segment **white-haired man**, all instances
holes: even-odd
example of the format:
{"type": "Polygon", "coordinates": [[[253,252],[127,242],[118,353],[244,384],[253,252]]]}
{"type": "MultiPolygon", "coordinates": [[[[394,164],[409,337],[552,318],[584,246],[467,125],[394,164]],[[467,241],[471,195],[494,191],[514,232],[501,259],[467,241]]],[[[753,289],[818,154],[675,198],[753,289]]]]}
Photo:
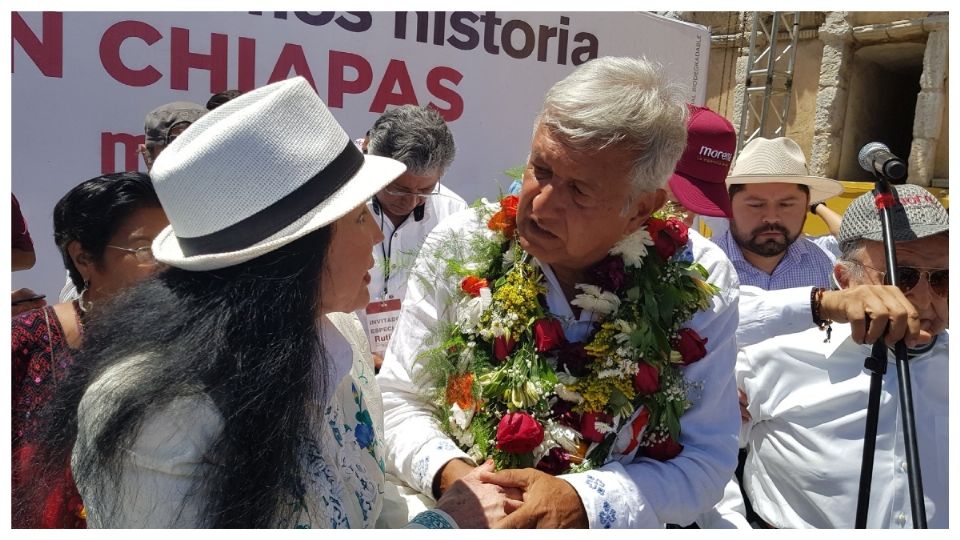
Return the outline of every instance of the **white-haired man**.
{"type": "MultiPolygon", "coordinates": [[[[628,238],[655,227],[651,215],[666,202],[664,186],[684,148],[687,110],[681,92],[664,81],[657,66],[644,60],[607,57],[588,62],[551,88],[536,122],[531,149],[515,211],[516,241],[504,256],[513,269],[526,262],[543,274],[535,287],[543,287],[539,303],[550,325],[562,327],[560,339],[568,343],[596,342],[602,302],[582,302],[591,271],[628,238]]],[[[691,231],[676,257],[702,264],[719,292],[707,300],[684,321],[685,331],[707,338],[702,360],[678,368],[689,385],[690,408],[679,418],[679,443],[663,462],[637,449],[643,406],[608,423],[586,420],[572,442],[604,441],[613,450],[591,470],[553,476],[529,467],[482,475],[484,480],[523,491],[522,504],[497,527],[659,527],[666,523],[689,523],[718,500],[736,465],[737,435],[740,422],[733,374],[738,289],[734,270],[718,247],[691,231]]],[[[433,283],[410,280],[405,306],[378,379],[383,390],[389,471],[426,496],[439,496],[455,479],[474,473],[478,461],[459,448],[435,415],[421,354],[442,327],[464,322],[456,300],[465,299],[461,289],[473,291],[481,302],[484,289],[444,271],[445,261],[429,256],[431,244],[444,244],[451,233],[482,238],[493,227],[512,239],[514,230],[497,219],[511,208],[504,202],[487,224],[473,209],[450,217],[430,235],[413,272],[439,276],[433,283]]],[[[545,359],[561,382],[598,366],[565,364],[551,356],[545,359]]],[[[509,342],[500,335],[493,346],[493,355],[514,363],[509,342]]],[[[625,291],[613,304],[643,304],[625,291]]],[[[497,451],[511,452],[496,425],[497,451]]],[[[494,310],[503,284],[491,282],[494,310]]],[[[513,392],[513,405],[530,406],[528,399],[513,392]]],[[[648,263],[666,265],[673,252],[667,251],[663,258],[648,263]]],[[[514,350],[535,354],[529,341],[514,350]]],[[[655,317],[639,319],[637,325],[656,325],[655,317]]],[[[637,284],[631,281],[623,290],[648,291],[637,284]]],[[[635,367],[643,359],[633,358],[624,363],[635,367]]],[[[679,323],[665,331],[675,337],[679,323]]],[[[521,342],[527,334],[511,334],[521,342]]],[[[578,400],[567,392],[562,400],[578,400]]],[[[534,442],[546,440],[542,430],[534,442]]]]}
{"type": "MultiPolygon", "coordinates": [[[[838,238],[842,253],[834,271],[842,290],[864,289],[867,300],[852,303],[861,314],[850,317],[854,324],[833,324],[829,341],[816,329],[774,338],[742,349],[737,362],[737,379],[746,393],[751,420],[746,423],[743,436],[750,450],[744,470],[744,488],[758,516],[770,526],[781,528],[849,528],[854,527],[870,376],[864,369],[864,359],[872,354],[869,343],[881,338],[884,326],[896,337],[908,335],[913,401],[927,517],[930,527],[948,527],[948,214],[936,198],[919,186],[894,186],[896,196],[890,217],[896,253],[899,289],[883,285],[885,262],[880,223],[872,192],[853,201],[844,214],[838,238]],[[879,324],[868,315],[883,314],[879,324]],[[908,330],[907,319],[919,328],[908,330]],[[911,316],[902,316],[907,303],[911,316]]],[[[883,383],[867,526],[871,528],[910,528],[912,520],[897,376],[891,351],[883,383]]]]}

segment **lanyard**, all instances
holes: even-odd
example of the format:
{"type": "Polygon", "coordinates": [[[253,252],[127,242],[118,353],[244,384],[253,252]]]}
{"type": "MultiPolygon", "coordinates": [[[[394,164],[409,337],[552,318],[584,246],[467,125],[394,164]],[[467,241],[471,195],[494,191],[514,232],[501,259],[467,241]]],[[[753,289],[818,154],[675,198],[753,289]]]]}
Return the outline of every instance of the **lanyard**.
{"type": "MultiPolygon", "coordinates": [[[[397,225],[391,233],[387,242],[380,242],[381,251],[384,261],[384,272],[383,295],[381,300],[385,300],[388,293],[388,287],[391,271],[392,240],[393,240],[399,227],[397,225]],[[383,248],[386,243],[387,247],[383,248]]],[[[381,209],[380,213],[380,228],[382,232],[384,228],[384,213],[381,209]]]]}

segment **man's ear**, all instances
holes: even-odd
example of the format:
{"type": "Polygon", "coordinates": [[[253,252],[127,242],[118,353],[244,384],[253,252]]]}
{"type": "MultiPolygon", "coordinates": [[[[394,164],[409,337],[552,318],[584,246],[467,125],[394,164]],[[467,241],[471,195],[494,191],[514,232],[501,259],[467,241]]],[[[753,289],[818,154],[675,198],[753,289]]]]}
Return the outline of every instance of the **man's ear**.
{"type": "Polygon", "coordinates": [[[850,287],[850,270],[847,264],[841,262],[837,262],[834,267],[833,272],[834,278],[841,289],[846,289],[850,287]]]}
{"type": "Polygon", "coordinates": [[[369,140],[367,136],[366,136],[362,139],[361,148],[362,153],[367,154],[368,146],[368,140],[369,140]]]}
{"type": "Polygon", "coordinates": [[[88,281],[95,263],[93,259],[87,251],[85,251],[79,242],[75,240],[67,244],[67,252],[73,263],[81,275],[84,281],[88,281]]]}
{"type": "Polygon", "coordinates": [[[148,172],[149,172],[152,167],[153,163],[153,158],[150,151],[147,148],[145,144],[139,144],[137,150],[141,156],[143,160],[145,166],[148,172]]]}
{"type": "Polygon", "coordinates": [[[663,207],[667,199],[667,195],[665,189],[658,189],[652,192],[642,192],[636,196],[630,208],[629,220],[627,226],[626,234],[630,234],[636,231],[640,226],[644,224],[651,215],[658,210],[663,207]]]}

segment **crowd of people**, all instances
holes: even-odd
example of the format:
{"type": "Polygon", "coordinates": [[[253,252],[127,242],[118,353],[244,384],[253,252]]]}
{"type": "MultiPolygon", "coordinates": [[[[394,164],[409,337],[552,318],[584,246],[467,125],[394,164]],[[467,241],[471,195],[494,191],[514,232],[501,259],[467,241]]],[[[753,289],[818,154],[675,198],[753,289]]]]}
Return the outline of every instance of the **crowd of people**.
{"type": "MultiPolygon", "coordinates": [[[[214,94],[206,105],[175,101],[148,112],[141,155],[147,171],[102,175],[72,188],[54,208],[54,230],[69,282],[54,306],[28,289],[13,292],[12,514],[14,528],[192,528],[482,528],[847,528],[854,527],[870,375],[863,370],[873,342],[906,343],[912,369],[925,514],[931,527],[948,527],[948,213],[937,199],[918,185],[894,186],[890,212],[898,286],[887,285],[880,215],[872,192],[855,199],[841,216],[823,204],[844,191],[838,181],[810,175],[800,145],[788,138],[754,138],[739,151],[731,122],[709,109],[689,104],[656,64],[643,59],[602,57],[581,65],[547,92],[535,126],[522,179],[502,198],[469,205],[442,180],[458,153],[452,132],[435,109],[411,104],[388,109],[359,140],[348,135],[305,79],[297,77],[244,92],[214,94]],[[812,239],[801,233],[810,213],[826,222],[831,234],[812,239]]],[[[897,528],[915,525],[893,352],[883,382],[867,527],[897,528]]],[[[35,257],[26,224],[14,214],[14,271],[31,266],[35,257]]]]}

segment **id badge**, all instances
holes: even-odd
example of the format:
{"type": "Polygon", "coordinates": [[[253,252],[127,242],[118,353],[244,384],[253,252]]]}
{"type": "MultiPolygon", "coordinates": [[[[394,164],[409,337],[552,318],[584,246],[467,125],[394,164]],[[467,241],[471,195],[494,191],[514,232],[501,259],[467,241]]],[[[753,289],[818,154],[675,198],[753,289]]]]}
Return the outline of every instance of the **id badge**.
{"type": "Polygon", "coordinates": [[[366,307],[368,339],[372,353],[382,356],[385,352],[399,316],[401,308],[401,299],[392,299],[390,300],[376,301],[372,302],[366,307]]]}

